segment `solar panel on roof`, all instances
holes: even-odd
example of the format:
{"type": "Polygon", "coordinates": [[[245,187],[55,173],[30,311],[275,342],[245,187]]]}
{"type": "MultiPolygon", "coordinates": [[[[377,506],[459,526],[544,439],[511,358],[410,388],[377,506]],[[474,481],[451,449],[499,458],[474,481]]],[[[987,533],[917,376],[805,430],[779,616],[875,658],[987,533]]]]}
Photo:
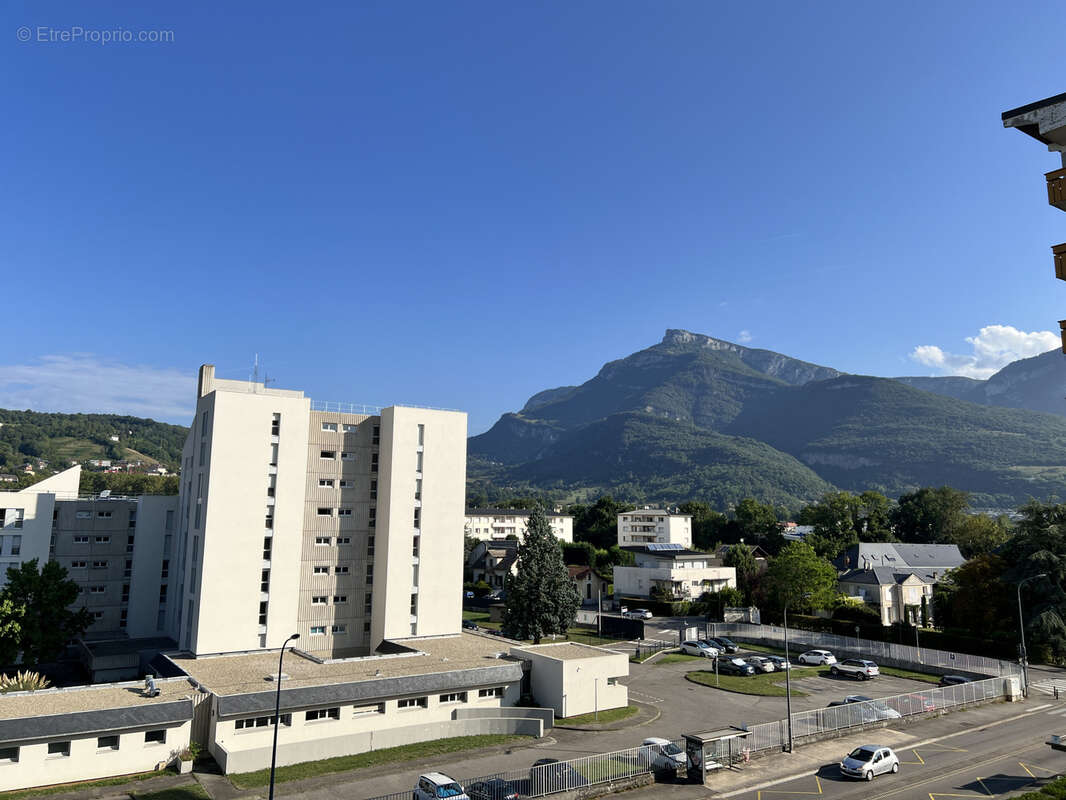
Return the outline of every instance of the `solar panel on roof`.
{"type": "Polygon", "coordinates": [[[683,550],[684,546],[679,543],[649,543],[646,548],[650,551],[670,551],[683,550]]]}

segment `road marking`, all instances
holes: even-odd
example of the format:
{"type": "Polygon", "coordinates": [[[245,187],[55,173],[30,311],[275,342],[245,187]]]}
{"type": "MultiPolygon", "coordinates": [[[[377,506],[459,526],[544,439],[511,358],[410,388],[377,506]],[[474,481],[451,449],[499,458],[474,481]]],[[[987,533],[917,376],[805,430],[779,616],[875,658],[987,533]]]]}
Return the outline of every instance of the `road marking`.
{"type": "Polygon", "coordinates": [[[929,747],[937,748],[941,751],[960,752],[968,752],[967,749],[961,748],[955,748],[937,743],[933,742],[923,746],[923,750],[924,748],[929,747]]]}
{"type": "Polygon", "coordinates": [[[1058,774],[1056,771],[1048,768],[1037,765],[1030,765],[1023,762],[1019,761],[1019,765],[1033,778],[1037,778],[1040,776],[1033,774],[1030,768],[1045,771],[1049,773],[1049,775],[1054,775],[1058,774]]]}
{"type": "Polygon", "coordinates": [[[658,703],[663,702],[663,699],[645,693],[634,689],[629,689],[629,693],[643,698],[647,698],[649,702],[658,703]]]}
{"type": "Polygon", "coordinates": [[[916,749],[911,751],[918,760],[916,761],[900,761],[899,764],[914,764],[925,765],[925,762],[920,755],[916,749]]]}
{"type": "Polygon", "coordinates": [[[815,796],[823,794],[822,786],[817,775],[814,776],[816,784],[817,791],[805,791],[783,790],[760,790],[757,795],[757,800],[762,800],[763,793],[772,794],[807,795],[813,795],[815,796]]]}

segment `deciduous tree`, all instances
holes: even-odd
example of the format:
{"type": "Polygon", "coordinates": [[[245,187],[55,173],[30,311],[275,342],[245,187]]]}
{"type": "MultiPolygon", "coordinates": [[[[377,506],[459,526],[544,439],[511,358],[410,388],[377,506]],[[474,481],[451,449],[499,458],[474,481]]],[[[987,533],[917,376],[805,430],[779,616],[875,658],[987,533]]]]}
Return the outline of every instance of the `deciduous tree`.
{"type": "Polygon", "coordinates": [[[54,561],[48,561],[39,569],[37,558],[7,570],[7,582],[0,596],[0,613],[6,600],[14,607],[24,606],[25,611],[20,622],[19,642],[23,663],[34,664],[54,660],[62,651],[67,641],[84,633],[93,620],[84,607],[72,612],[70,606],[78,600],[79,592],[77,584],[67,578],[67,570],[54,561]]]}

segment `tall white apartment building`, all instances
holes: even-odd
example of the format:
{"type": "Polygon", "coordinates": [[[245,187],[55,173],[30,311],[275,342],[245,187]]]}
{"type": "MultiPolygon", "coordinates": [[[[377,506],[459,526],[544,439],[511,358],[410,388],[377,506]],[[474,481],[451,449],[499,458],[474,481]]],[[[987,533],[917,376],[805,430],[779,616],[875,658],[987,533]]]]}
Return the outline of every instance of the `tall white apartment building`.
{"type": "MultiPolygon", "coordinates": [[[[481,540],[503,540],[511,536],[523,540],[530,514],[530,510],[485,508],[466,510],[464,529],[465,536],[481,540]]],[[[555,512],[545,514],[554,536],[562,542],[573,543],[573,516],[555,512]]]]}
{"type": "Polygon", "coordinates": [[[267,388],[263,383],[217,379],[210,364],[200,368],[196,412],[184,450],[179,506],[180,524],[178,591],[181,600],[169,620],[182,648],[197,655],[280,647],[292,633],[299,633],[301,650],[336,656],[371,654],[383,641],[451,634],[460,632],[467,422],[465,413],[396,406],[378,410],[317,406],[300,391],[267,388]]]}
{"type": "Polygon", "coordinates": [[[678,544],[687,549],[692,547],[692,519],[691,515],[670,512],[668,509],[644,508],[619,514],[617,518],[617,545],[622,546],[642,546],[655,543],[664,544],[678,544]]]}

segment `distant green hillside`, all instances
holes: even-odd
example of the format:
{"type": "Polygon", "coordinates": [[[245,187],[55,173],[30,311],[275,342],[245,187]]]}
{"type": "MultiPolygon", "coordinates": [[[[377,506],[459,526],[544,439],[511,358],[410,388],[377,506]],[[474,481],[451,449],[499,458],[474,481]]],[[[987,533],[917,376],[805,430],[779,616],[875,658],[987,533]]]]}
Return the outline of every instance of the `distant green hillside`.
{"type": "Polygon", "coordinates": [[[187,431],[184,427],[131,416],[100,414],[64,414],[0,409],[0,471],[9,472],[28,462],[47,461],[49,470],[62,470],[72,462],[97,458],[118,460],[139,458],[143,455],[175,472],[179,468],[182,450],[187,431]],[[119,442],[113,442],[111,436],[119,436],[119,442]]]}

